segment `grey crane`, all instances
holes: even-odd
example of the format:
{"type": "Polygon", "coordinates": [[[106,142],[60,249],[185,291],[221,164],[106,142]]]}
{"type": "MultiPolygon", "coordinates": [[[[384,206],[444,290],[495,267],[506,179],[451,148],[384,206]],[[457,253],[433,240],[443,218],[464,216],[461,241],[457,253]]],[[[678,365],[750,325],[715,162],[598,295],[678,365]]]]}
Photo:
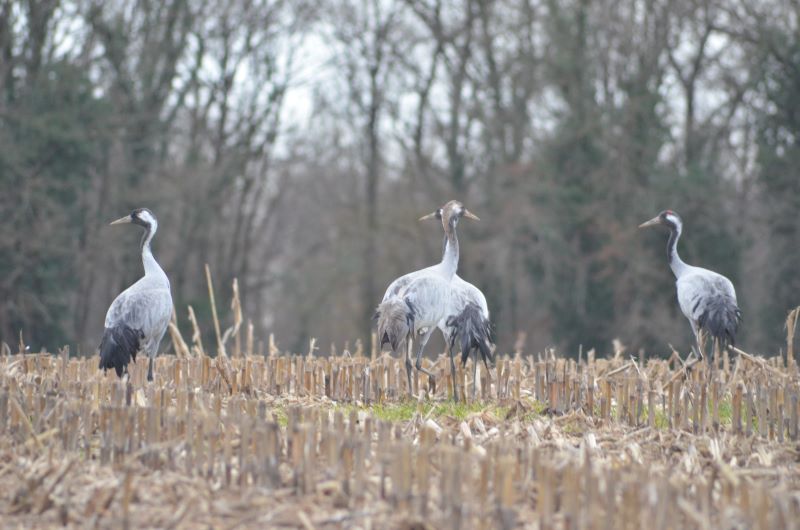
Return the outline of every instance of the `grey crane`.
{"type": "Polygon", "coordinates": [[[402,276],[390,284],[375,314],[381,347],[388,343],[394,352],[406,349],[405,363],[409,388],[411,390],[411,368],[410,351],[412,347],[412,338],[417,335],[419,344],[416,355],[416,369],[432,377],[433,375],[422,367],[421,360],[424,349],[432,333],[446,316],[448,305],[450,301],[451,281],[457,269],[458,263],[458,241],[456,233],[456,227],[461,216],[476,219],[474,215],[456,201],[451,201],[446,207],[441,218],[446,237],[445,250],[440,263],[402,276]]]}
{"type": "Polygon", "coordinates": [[[173,307],[169,281],[165,273],[153,256],[151,249],[151,242],[158,228],[157,220],[153,213],[144,207],[133,211],[129,215],[112,222],[111,225],[132,223],[144,227],[145,231],[141,241],[141,252],[145,275],[118,295],[108,309],[105,320],[105,328],[100,347],[100,359],[99,368],[106,370],[113,368],[120,378],[125,373],[132,358],[135,362],[138,351],[144,352],[149,358],[147,380],[153,381],[153,363],[160,343],[165,333],[172,314],[173,307]]]}
{"type": "MultiPolygon", "coordinates": [[[[454,356],[456,344],[460,346],[463,366],[472,352],[474,358],[472,397],[475,398],[478,357],[479,351],[488,372],[490,359],[493,364],[490,315],[485,296],[477,287],[463,279],[456,272],[451,281],[451,294],[444,319],[438,323],[438,328],[442,331],[448,350],[454,394],[454,399],[458,401],[454,356]]],[[[452,201],[428,215],[421,217],[420,221],[430,219],[441,219],[446,208],[464,208],[458,201],[452,201]]],[[[443,255],[447,248],[447,235],[445,234],[443,245],[443,255]]],[[[470,218],[479,220],[475,215],[470,218]]]]}
{"type": "MultiPolygon", "coordinates": [[[[456,276],[452,282],[450,313],[444,324],[444,330],[440,326],[447,342],[451,363],[451,372],[455,382],[455,368],[453,360],[456,342],[460,345],[462,366],[466,365],[467,360],[471,352],[473,359],[473,377],[472,398],[476,397],[477,379],[478,352],[481,356],[488,373],[490,369],[489,362],[494,363],[494,356],[492,351],[493,343],[491,337],[492,326],[487,303],[484,295],[476,286],[456,276]]],[[[454,399],[459,400],[456,394],[454,399]]]]}
{"type": "Polygon", "coordinates": [[[675,277],[679,305],[683,313],[690,322],[697,342],[699,352],[702,358],[702,340],[701,333],[706,332],[723,348],[728,344],[733,345],[741,319],[741,312],[738,306],[734,286],[730,280],[724,276],[708,269],[692,266],[683,262],[677,251],[677,244],[682,232],[682,219],[672,210],[665,210],[651,220],[641,224],[639,228],[654,226],[666,226],[670,232],[667,247],[668,261],[675,277]]]}

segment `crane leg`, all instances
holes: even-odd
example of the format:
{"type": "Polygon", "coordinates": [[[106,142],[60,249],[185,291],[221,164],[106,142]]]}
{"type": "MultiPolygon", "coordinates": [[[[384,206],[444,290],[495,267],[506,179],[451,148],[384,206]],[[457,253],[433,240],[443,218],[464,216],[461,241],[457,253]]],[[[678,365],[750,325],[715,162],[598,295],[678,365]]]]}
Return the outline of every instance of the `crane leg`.
{"type": "Polygon", "coordinates": [[[413,340],[409,339],[406,344],[405,366],[406,368],[408,387],[408,395],[413,397],[413,390],[411,374],[412,369],[411,354],[412,344],[413,340]]]}
{"type": "Polygon", "coordinates": [[[154,358],[153,356],[149,356],[148,371],[147,376],[147,380],[152,382],[153,380],[153,372],[154,358]]]}
{"type": "Polygon", "coordinates": [[[703,332],[696,323],[692,320],[692,328],[696,339],[697,351],[700,361],[704,360],[703,345],[704,341],[703,332]]]}
{"type": "Polygon", "coordinates": [[[426,374],[430,379],[435,379],[435,376],[429,371],[422,366],[422,354],[429,338],[430,338],[431,332],[426,333],[420,340],[420,345],[416,357],[416,369],[421,372],[426,374]]]}
{"type": "MultiPolygon", "coordinates": [[[[478,358],[478,349],[473,349],[473,376],[472,397],[473,401],[475,400],[477,387],[477,371],[479,359],[478,358]]],[[[487,367],[487,374],[488,372],[488,365],[487,367]]],[[[484,364],[486,361],[484,358],[484,364]]]]}
{"type": "Polygon", "coordinates": [[[457,386],[456,369],[454,359],[454,352],[451,344],[447,341],[446,347],[448,348],[449,358],[450,360],[451,376],[453,387],[454,402],[459,402],[458,390],[457,386]]]}
{"type": "MultiPolygon", "coordinates": [[[[483,359],[484,364],[488,374],[489,372],[490,374],[490,369],[489,362],[488,358],[482,355],[481,355],[483,359]]],[[[477,352],[476,354],[476,363],[477,361],[477,352]]],[[[489,348],[490,353],[491,352],[491,348],[489,348]]],[[[494,362],[494,359],[492,359],[492,362],[494,362]]]]}

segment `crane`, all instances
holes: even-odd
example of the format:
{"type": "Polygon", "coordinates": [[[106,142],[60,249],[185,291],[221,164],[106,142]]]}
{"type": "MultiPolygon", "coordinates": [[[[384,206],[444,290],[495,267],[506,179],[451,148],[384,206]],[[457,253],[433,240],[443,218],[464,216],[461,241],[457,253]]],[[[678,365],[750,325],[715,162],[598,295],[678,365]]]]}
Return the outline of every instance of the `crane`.
{"type": "Polygon", "coordinates": [[[409,392],[411,392],[411,370],[412,364],[410,359],[413,336],[419,337],[419,343],[416,355],[416,369],[432,377],[433,375],[422,367],[421,361],[422,353],[432,333],[445,318],[450,299],[451,281],[457,269],[459,252],[456,228],[461,217],[478,218],[456,201],[451,201],[443,207],[441,218],[445,234],[445,249],[440,263],[402,276],[393,281],[387,289],[374,317],[377,321],[378,335],[381,347],[388,343],[395,353],[405,348],[405,362],[409,392]]]}
{"type": "MultiPolygon", "coordinates": [[[[478,357],[479,351],[487,369],[489,371],[489,360],[494,361],[492,350],[490,314],[485,296],[477,287],[463,279],[456,273],[451,281],[451,294],[445,318],[437,324],[444,337],[448,350],[454,394],[454,399],[458,402],[458,394],[456,382],[454,355],[456,342],[461,347],[462,365],[465,365],[470,353],[474,353],[472,398],[475,398],[478,357]]],[[[446,206],[418,219],[421,221],[429,219],[441,219],[446,206]]],[[[443,243],[443,255],[447,248],[447,234],[443,243]]]]}
{"type": "Polygon", "coordinates": [[[670,232],[667,248],[668,260],[676,281],[678,301],[682,312],[690,322],[697,342],[700,356],[702,359],[702,333],[707,332],[723,349],[728,344],[733,345],[742,315],[737,303],[735,290],[731,281],[723,275],[707,269],[689,265],[683,262],[677,251],[677,244],[682,232],[682,219],[672,210],[665,210],[651,220],[641,224],[639,228],[655,226],[666,226],[670,232]]]}
{"type": "MultiPolygon", "coordinates": [[[[451,313],[444,323],[444,329],[440,326],[448,345],[453,379],[455,382],[455,369],[453,359],[456,341],[460,345],[462,357],[462,366],[466,366],[466,362],[472,352],[473,359],[473,377],[472,398],[476,397],[478,353],[480,353],[488,374],[490,370],[489,361],[494,365],[493,344],[491,338],[492,327],[485,297],[481,291],[472,284],[456,276],[452,282],[451,313]]],[[[455,399],[459,400],[456,393],[455,399]]]]}
{"type": "Polygon", "coordinates": [[[173,307],[169,281],[165,273],[153,256],[151,249],[151,242],[158,228],[158,223],[154,214],[146,208],[134,209],[130,214],[111,223],[111,225],[134,224],[144,227],[145,231],[141,241],[141,253],[145,275],[117,296],[107,311],[104,331],[100,346],[100,360],[99,367],[105,371],[111,368],[115,369],[117,376],[123,377],[132,358],[135,362],[138,351],[143,351],[149,358],[147,381],[153,381],[153,363],[160,343],[165,333],[172,314],[173,307]]]}

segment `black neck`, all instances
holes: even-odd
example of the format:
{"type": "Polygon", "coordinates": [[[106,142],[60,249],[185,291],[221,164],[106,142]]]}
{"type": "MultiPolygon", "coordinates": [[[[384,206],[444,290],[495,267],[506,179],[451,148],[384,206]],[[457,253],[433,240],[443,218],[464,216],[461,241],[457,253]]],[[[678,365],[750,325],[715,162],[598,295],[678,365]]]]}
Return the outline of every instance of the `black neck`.
{"type": "Polygon", "coordinates": [[[670,227],[670,236],[668,240],[667,247],[667,251],[668,261],[671,265],[675,259],[677,255],[677,243],[680,236],[680,232],[674,227],[670,227]]]}
{"type": "Polygon", "coordinates": [[[681,225],[670,225],[670,235],[667,246],[668,262],[676,278],[681,276],[687,269],[687,267],[680,257],[677,250],[677,246],[681,233],[681,225]]]}
{"type": "Polygon", "coordinates": [[[144,225],[145,230],[140,242],[140,250],[143,252],[146,246],[149,250],[152,233],[152,225],[148,224],[144,225]]]}

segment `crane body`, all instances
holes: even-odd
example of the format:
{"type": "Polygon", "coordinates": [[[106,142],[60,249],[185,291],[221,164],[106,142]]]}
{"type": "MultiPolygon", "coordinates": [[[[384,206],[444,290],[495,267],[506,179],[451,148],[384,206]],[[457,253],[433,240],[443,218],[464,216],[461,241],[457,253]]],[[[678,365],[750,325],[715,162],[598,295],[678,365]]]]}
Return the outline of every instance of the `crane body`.
{"type": "Polygon", "coordinates": [[[464,367],[471,353],[473,357],[473,378],[472,397],[475,397],[477,385],[477,369],[479,352],[488,373],[490,369],[489,362],[494,363],[494,357],[492,352],[491,325],[490,316],[485,297],[477,287],[456,275],[452,280],[451,299],[446,320],[439,323],[439,328],[443,333],[448,348],[454,385],[454,398],[458,399],[457,392],[455,388],[455,375],[454,356],[456,344],[461,348],[461,362],[464,367]]]}
{"type": "Polygon", "coordinates": [[[106,314],[104,334],[100,346],[100,359],[99,368],[106,370],[113,368],[120,377],[127,372],[127,367],[131,360],[135,361],[138,352],[144,352],[148,357],[148,380],[153,381],[153,362],[172,315],[173,307],[169,281],[165,273],[153,256],[150,245],[158,226],[155,216],[148,209],[136,209],[129,215],[111,223],[112,225],[130,223],[142,226],[146,229],[141,242],[141,251],[144,270],[144,276],[118,295],[112,303],[106,314]]]}
{"type": "Polygon", "coordinates": [[[680,257],[677,251],[677,244],[682,232],[682,221],[676,213],[667,209],[651,220],[641,224],[640,228],[659,225],[667,227],[670,231],[667,249],[669,264],[676,279],[676,288],[679,305],[682,312],[689,321],[695,336],[700,354],[702,357],[702,333],[706,332],[722,347],[735,344],[735,339],[741,319],[741,312],[738,306],[735,289],[731,281],[723,275],[707,269],[686,264],[680,257]]]}
{"type": "Polygon", "coordinates": [[[422,367],[421,358],[425,347],[432,333],[447,316],[447,310],[451,300],[451,282],[457,270],[459,249],[456,228],[459,219],[463,216],[475,218],[469,211],[456,201],[452,201],[445,206],[446,212],[441,217],[445,235],[444,251],[440,263],[402,276],[390,284],[376,312],[378,335],[381,346],[388,343],[395,353],[405,348],[406,355],[405,360],[409,389],[411,390],[411,370],[412,364],[410,358],[414,336],[418,339],[416,358],[416,369],[433,377],[433,375],[422,367]]]}
{"type": "MultiPolygon", "coordinates": [[[[490,359],[494,364],[492,349],[490,316],[486,298],[479,288],[468,282],[455,273],[451,281],[451,291],[444,317],[437,325],[444,337],[450,361],[451,376],[453,381],[454,399],[458,400],[454,354],[456,343],[461,349],[463,366],[471,354],[474,353],[472,397],[476,396],[476,386],[478,353],[480,353],[488,372],[490,359]]],[[[421,219],[441,218],[447,205],[421,219]]],[[[443,247],[443,257],[447,252],[448,236],[445,232],[443,247]]]]}

